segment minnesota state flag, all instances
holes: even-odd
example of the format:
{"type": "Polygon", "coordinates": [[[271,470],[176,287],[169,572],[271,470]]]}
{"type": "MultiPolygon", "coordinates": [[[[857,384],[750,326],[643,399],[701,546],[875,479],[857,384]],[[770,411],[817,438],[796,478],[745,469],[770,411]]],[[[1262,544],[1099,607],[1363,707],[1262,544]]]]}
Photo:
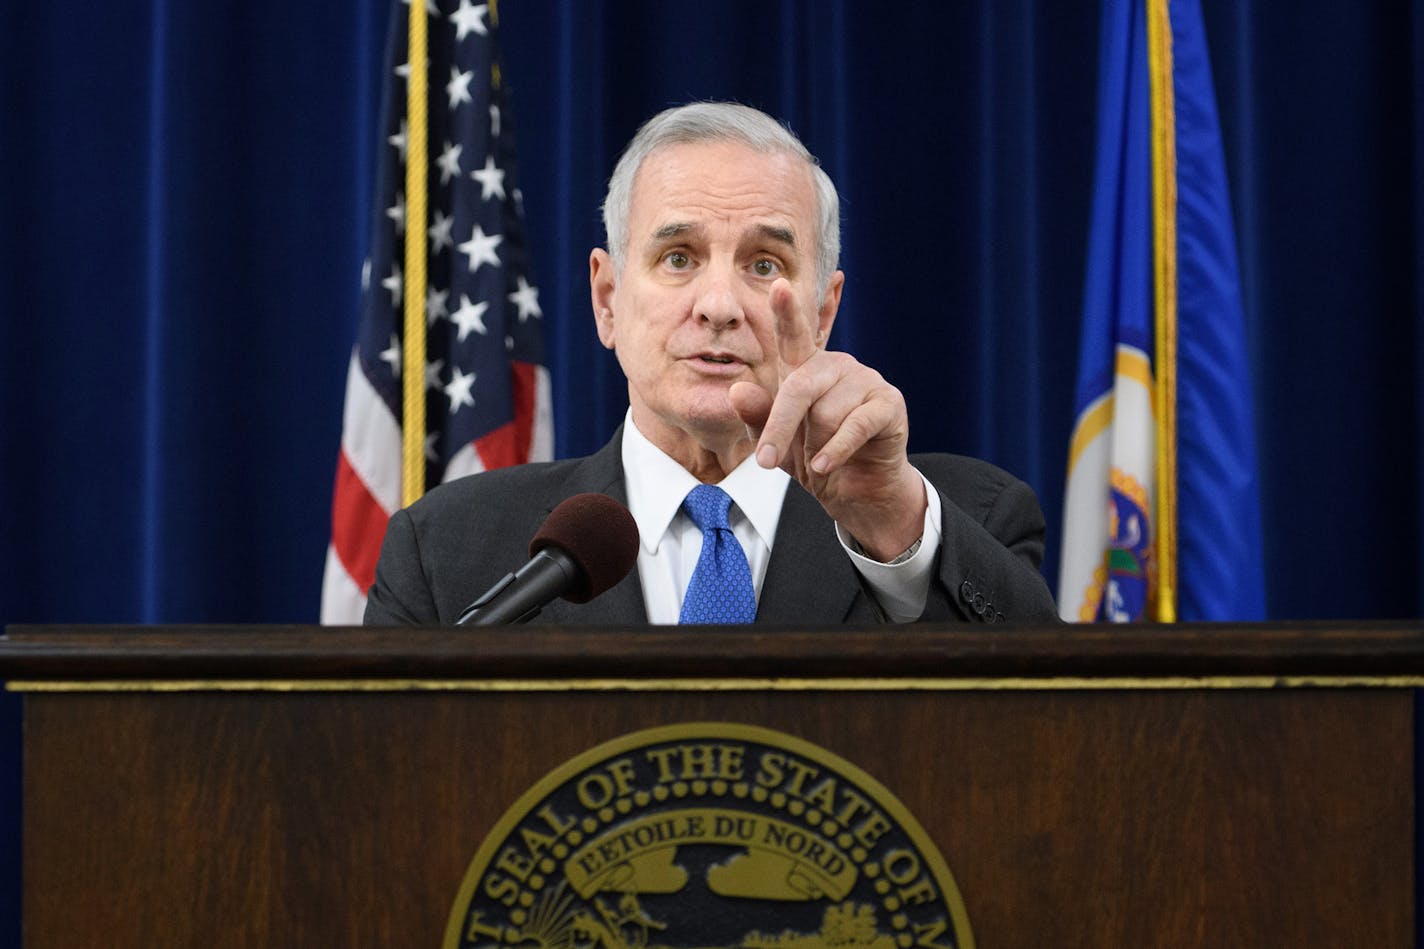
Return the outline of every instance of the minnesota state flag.
{"type": "Polygon", "coordinates": [[[1265,616],[1251,392],[1234,232],[1208,54],[1198,0],[1103,0],[1097,130],[1097,153],[1075,405],[1076,423],[1070,446],[1058,601],[1061,618],[1071,621],[1255,620],[1265,616]]]}

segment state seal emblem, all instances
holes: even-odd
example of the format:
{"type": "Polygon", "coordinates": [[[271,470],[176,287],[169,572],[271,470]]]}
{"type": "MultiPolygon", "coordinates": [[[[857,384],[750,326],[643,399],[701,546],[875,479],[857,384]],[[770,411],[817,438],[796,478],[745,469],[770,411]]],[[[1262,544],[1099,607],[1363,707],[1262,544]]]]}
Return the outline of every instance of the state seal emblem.
{"type": "Polygon", "coordinates": [[[1153,557],[1151,503],[1146,486],[1114,465],[1111,470],[1111,481],[1107,512],[1106,547],[1102,564],[1095,568],[1092,579],[1084,591],[1079,616],[1081,622],[1133,622],[1144,618],[1155,591],[1156,565],[1153,557]]]}
{"type": "Polygon", "coordinates": [[[698,723],[663,727],[626,735],[582,753],[543,778],[504,814],[474,855],[451,912],[443,944],[448,949],[525,946],[537,949],[686,949],[703,946],[748,949],[972,949],[974,944],[960,894],[943,858],[915,819],[897,798],[858,767],[807,741],[769,729],[738,724],[698,723]]]}

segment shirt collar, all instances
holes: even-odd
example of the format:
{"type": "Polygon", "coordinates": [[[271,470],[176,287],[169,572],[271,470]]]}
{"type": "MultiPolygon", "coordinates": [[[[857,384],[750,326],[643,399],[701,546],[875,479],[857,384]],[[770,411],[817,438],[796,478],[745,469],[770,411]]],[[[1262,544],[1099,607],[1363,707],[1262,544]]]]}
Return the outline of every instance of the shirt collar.
{"type": "MultiPolygon", "coordinates": [[[[643,548],[650,553],[655,553],[677,514],[688,492],[700,482],[689,472],[645,437],[634,424],[630,408],[626,416],[621,451],[630,509],[638,526],[643,548]]],[[[768,549],[772,546],[790,476],[780,469],[763,470],[751,454],[718,484],[729,495],[768,549]]]]}

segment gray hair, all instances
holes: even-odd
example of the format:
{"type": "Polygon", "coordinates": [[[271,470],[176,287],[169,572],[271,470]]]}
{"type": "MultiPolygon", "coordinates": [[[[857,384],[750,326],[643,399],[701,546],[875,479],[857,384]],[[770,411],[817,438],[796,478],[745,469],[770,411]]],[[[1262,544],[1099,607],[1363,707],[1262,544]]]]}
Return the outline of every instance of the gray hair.
{"type": "Polygon", "coordinates": [[[817,224],[816,295],[822,295],[838,265],[840,246],[839,198],[835,186],[818,161],[791,131],[760,110],[729,102],[697,102],[665,110],[645,122],[621,155],[610,179],[602,210],[608,249],[617,273],[622,271],[628,247],[628,225],[634,181],[641,164],[655,150],[666,145],[722,141],[735,141],[763,153],[786,153],[803,159],[811,169],[816,202],[817,224]]]}

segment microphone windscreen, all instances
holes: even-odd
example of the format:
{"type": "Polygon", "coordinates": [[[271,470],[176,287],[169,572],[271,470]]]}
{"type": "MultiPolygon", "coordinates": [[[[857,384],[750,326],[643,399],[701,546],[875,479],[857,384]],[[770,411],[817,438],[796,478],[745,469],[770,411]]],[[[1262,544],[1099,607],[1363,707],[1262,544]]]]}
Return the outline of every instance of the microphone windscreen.
{"type": "Polygon", "coordinates": [[[555,507],[530,543],[529,552],[531,557],[547,547],[555,547],[565,552],[580,568],[579,580],[563,595],[564,599],[577,603],[583,603],[597,596],[618,583],[628,574],[636,560],[639,543],[638,529],[632,515],[625,506],[612,498],[599,493],[585,493],[572,496],[555,507]]]}

